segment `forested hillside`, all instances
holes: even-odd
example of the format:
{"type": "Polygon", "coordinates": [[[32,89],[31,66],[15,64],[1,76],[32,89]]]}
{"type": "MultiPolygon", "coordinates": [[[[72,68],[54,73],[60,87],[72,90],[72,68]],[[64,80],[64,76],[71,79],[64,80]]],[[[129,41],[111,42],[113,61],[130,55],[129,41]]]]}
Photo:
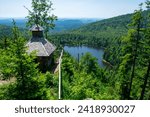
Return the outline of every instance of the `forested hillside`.
{"type": "MultiPolygon", "coordinates": [[[[150,85],[148,84],[150,81],[149,76],[150,72],[149,55],[150,57],[149,49],[150,51],[149,33],[149,16],[150,10],[144,11],[142,9],[136,10],[133,14],[129,14],[112,18],[89,24],[71,32],[54,35],[51,36],[50,40],[59,45],[85,45],[95,47],[101,47],[105,48],[103,57],[105,62],[112,66],[112,69],[108,68],[104,71],[98,70],[100,72],[94,71],[91,75],[99,75],[97,76],[87,76],[87,74],[90,75],[90,72],[86,72],[80,68],[80,62],[78,68],[75,63],[70,60],[65,63],[66,73],[65,78],[68,80],[64,80],[64,87],[71,84],[72,88],[66,89],[70,94],[77,94],[81,96],[81,92],[86,92],[82,90],[86,87],[93,87],[88,85],[81,89],[77,88],[78,87],[82,87],[80,83],[77,80],[78,78],[81,81],[87,78],[91,77],[95,79],[102,78],[102,83],[106,82],[106,86],[110,87],[106,90],[102,89],[100,90],[106,92],[108,91],[109,93],[106,93],[106,97],[101,98],[96,96],[95,98],[104,99],[108,96],[108,99],[112,99],[111,97],[114,94],[113,98],[127,99],[150,99],[149,94],[150,85]],[[76,79],[73,77],[78,77],[75,81],[70,79],[76,79]],[[111,88],[115,89],[115,92],[112,91],[111,88]],[[73,91],[69,90],[76,87],[73,91]],[[77,73],[82,76],[76,76],[77,73]],[[65,84],[69,80],[68,85],[65,84]],[[78,85],[74,87],[72,87],[73,85],[78,85]],[[146,59],[146,63],[142,63],[145,61],[146,59]],[[76,90],[78,92],[73,92],[76,90]],[[69,65],[73,64],[73,66],[69,65]],[[147,55],[144,54],[147,53],[147,55]],[[109,94],[110,92],[111,96],[109,94]]],[[[99,69],[94,67],[95,63],[91,58],[86,56],[83,63],[86,70],[92,69],[99,69]]],[[[88,97],[93,98],[92,93],[87,93],[82,95],[83,97],[79,97],[75,99],[82,99],[88,97]],[[92,95],[87,96],[88,94],[92,95]]],[[[86,91],[92,92],[88,88],[86,91]]],[[[104,96],[104,93],[99,96],[104,96]]],[[[89,82],[85,80],[86,84],[89,82]]],[[[90,78],[89,81],[92,82],[90,78]]],[[[95,82],[97,81],[92,81],[95,82]]],[[[94,84],[97,85],[99,84],[94,84]]],[[[64,97],[67,98],[69,97],[64,97]]]]}
{"type": "Polygon", "coordinates": [[[10,35],[11,29],[11,27],[9,26],[4,25],[0,25],[0,37],[2,37],[2,35],[10,35]]]}
{"type": "MultiPolygon", "coordinates": [[[[139,7],[139,9],[135,10],[133,14],[129,14],[107,19],[86,25],[74,30],[69,31],[60,33],[50,34],[48,29],[47,32],[48,34],[46,38],[57,46],[57,49],[54,54],[54,61],[58,64],[59,57],[64,45],[81,46],[83,45],[101,48],[105,49],[103,58],[106,65],[106,67],[102,68],[99,66],[95,58],[88,53],[82,56],[80,60],[75,59],[65,52],[62,58],[62,67],[61,65],[62,73],[62,99],[74,99],[78,100],[89,99],[105,99],[139,100],[137,99],[146,100],[150,100],[150,8],[150,0],[143,4],[147,5],[147,10],[143,12],[142,3],[139,7]]],[[[57,99],[58,85],[58,72],[47,71],[46,73],[42,73],[38,68],[38,63],[35,63],[36,58],[35,53],[28,54],[26,51],[28,49],[24,46],[29,38],[25,38],[29,32],[21,33],[27,30],[19,30],[13,20],[13,28],[5,26],[0,26],[2,30],[6,30],[6,32],[1,31],[2,37],[0,37],[0,80],[7,83],[0,85],[0,99],[57,99]]],[[[33,22],[39,25],[39,24],[50,23],[48,22],[43,22],[42,18],[36,22],[36,17],[32,15],[28,15],[31,21],[33,16],[35,19],[33,22]]],[[[43,25],[46,30],[47,26],[49,29],[49,25],[43,25]]],[[[67,23],[73,24],[69,22],[67,23]]],[[[34,6],[39,7],[35,5],[34,6]]]]}
{"type": "MultiPolygon", "coordinates": [[[[111,64],[115,64],[118,62],[116,58],[113,58],[118,54],[119,54],[117,50],[118,50],[121,43],[121,37],[125,36],[130,28],[131,28],[129,25],[132,19],[133,15],[134,14],[125,14],[127,15],[123,15],[115,17],[109,19],[105,19],[100,21],[88,24],[72,31],[69,31],[65,33],[60,33],[52,35],[49,36],[51,36],[50,39],[52,41],[56,44],[69,45],[84,45],[96,47],[102,47],[106,48],[105,51],[106,51],[104,57],[107,61],[111,62],[111,64]],[[110,52],[114,52],[113,54],[110,52]],[[118,47],[113,47],[116,46],[118,47]],[[113,57],[110,57],[111,56],[113,57]]],[[[148,15],[149,11],[147,10],[143,11],[142,14],[144,22],[143,27],[145,26],[147,21],[145,20],[148,15]]]]}

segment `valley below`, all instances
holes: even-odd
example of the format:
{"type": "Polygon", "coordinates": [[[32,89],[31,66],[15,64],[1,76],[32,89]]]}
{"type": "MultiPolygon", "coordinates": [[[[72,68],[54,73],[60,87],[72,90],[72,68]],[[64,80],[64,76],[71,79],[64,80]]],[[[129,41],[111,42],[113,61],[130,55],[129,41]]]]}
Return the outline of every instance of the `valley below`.
{"type": "Polygon", "coordinates": [[[79,61],[82,56],[87,53],[90,53],[92,56],[96,58],[98,63],[100,66],[100,67],[104,67],[105,66],[102,61],[103,61],[103,58],[104,50],[100,48],[89,47],[85,46],[64,46],[64,50],[70,54],[72,56],[78,61],[79,61]]]}

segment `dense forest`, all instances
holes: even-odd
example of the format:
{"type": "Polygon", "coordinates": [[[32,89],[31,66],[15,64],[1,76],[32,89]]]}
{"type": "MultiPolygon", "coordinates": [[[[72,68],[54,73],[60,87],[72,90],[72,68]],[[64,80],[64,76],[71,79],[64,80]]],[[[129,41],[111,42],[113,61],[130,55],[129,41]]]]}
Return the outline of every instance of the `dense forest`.
{"type": "MultiPolygon", "coordinates": [[[[78,29],[65,33],[55,34],[50,37],[50,40],[59,45],[79,45],[79,46],[83,45],[95,47],[100,47],[105,48],[104,57],[103,55],[104,61],[109,65],[105,69],[99,68],[98,72],[94,71],[93,74],[96,76],[91,76],[91,81],[89,78],[86,82],[87,77],[86,76],[90,75],[89,70],[85,76],[82,74],[87,72],[81,71],[84,69],[80,69],[80,64],[77,68],[76,64],[78,64],[73,62],[69,62],[76,67],[64,65],[67,69],[66,71],[70,72],[68,68],[73,69],[70,76],[65,76],[63,77],[70,79],[70,77],[74,81],[68,82],[68,85],[63,86],[67,86],[71,84],[69,89],[73,89],[75,84],[76,80],[74,82],[75,77],[79,77],[76,79],[82,79],[83,83],[77,85],[76,90],[79,90],[79,87],[81,87],[81,91],[77,91],[79,95],[83,94],[83,97],[81,99],[87,98],[87,97],[96,99],[150,99],[149,94],[149,88],[150,90],[149,81],[149,58],[150,54],[149,51],[149,47],[150,43],[148,38],[149,22],[149,9],[143,11],[140,5],[140,9],[135,11],[133,14],[129,14],[116,17],[108,19],[89,24],[78,29]],[[93,93],[82,93],[88,91],[87,87],[90,87],[89,91],[97,87],[103,87],[104,84],[105,89],[100,90],[100,92],[95,94],[99,94],[103,97],[105,94],[101,94],[102,92],[107,94],[105,98],[90,96],[89,95],[93,93]],[[101,84],[101,86],[96,86],[96,84],[89,86],[94,78],[96,82],[101,84]],[[80,71],[83,76],[76,76],[80,71]],[[84,82],[88,86],[83,87],[84,82]],[[147,62],[143,64],[143,63],[146,59],[147,62]],[[144,55],[145,51],[147,54],[146,56],[144,55]],[[106,83],[102,82],[103,79],[106,83]],[[100,74],[97,77],[96,74],[100,74]],[[84,89],[87,91],[82,91],[84,89]],[[110,93],[105,93],[108,91],[110,93]],[[108,90],[107,88],[108,85],[108,90]]],[[[81,62],[84,57],[84,64],[89,64],[85,67],[90,69],[90,68],[94,67],[94,61],[89,62],[88,58],[85,58],[89,55],[85,55],[81,60],[81,62]]],[[[72,91],[71,90],[70,94],[72,95],[76,92],[72,91]]],[[[66,84],[68,80],[65,80],[65,84],[66,84]]],[[[147,6],[149,3],[147,1],[147,6]]],[[[97,67],[93,69],[98,69],[97,67]]]]}
{"type": "MultiPolygon", "coordinates": [[[[95,58],[89,53],[86,54],[78,61],[68,54],[69,53],[64,52],[62,59],[62,99],[70,99],[81,100],[85,99],[104,100],[110,99],[135,100],[141,99],[150,100],[150,19],[150,1],[146,1],[144,4],[147,6],[147,10],[143,10],[142,7],[143,4],[140,4],[139,9],[134,11],[134,13],[103,20],[85,25],[77,29],[71,30],[70,31],[51,34],[48,33],[47,38],[49,41],[54,43],[58,48],[54,54],[55,63],[56,62],[64,45],[77,45],[79,46],[84,45],[94,47],[104,48],[104,57],[103,55],[104,62],[108,64],[105,68],[101,68],[98,64],[95,58]]],[[[58,72],[54,73],[50,71],[43,73],[38,69],[38,65],[35,61],[35,53],[30,54],[30,55],[26,53],[26,47],[24,46],[27,42],[30,36],[26,30],[20,29],[16,26],[15,21],[12,22],[13,27],[7,26],[0,26],[0,48],[0,54],[1,52],[0,61],[0,99],[58,99],[58,72]]]]}

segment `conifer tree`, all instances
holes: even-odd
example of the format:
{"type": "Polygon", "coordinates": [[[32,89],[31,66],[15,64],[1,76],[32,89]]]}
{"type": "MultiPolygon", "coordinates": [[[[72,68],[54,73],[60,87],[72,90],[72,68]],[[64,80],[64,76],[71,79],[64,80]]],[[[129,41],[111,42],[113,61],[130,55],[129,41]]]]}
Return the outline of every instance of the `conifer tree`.
{"type": "Polygon", "coordinates": [[[124,43],[123,52],[124,53],[123,60],[121,64],[120,69],[122,73],[122,74],[124,77],[122,85],[122,93],[123,99],[130,99],[131,97],[130,98],[132,88],[133,80],[135,76],[135,68],[137,64],[137,60],[139,53],[140,55],[139,50],[141,45],[139,44],[141,43],[139,43],[142,37],[142,19],[143,21],[142,12],[142,4],[140,4],[140,10],[136,10],[133,16],[132,21],[130,25],[132,29],[131,28],[128,32],[128,35],[124,38],[123,43],[124,43]]]}
{"type": "Polygon", "coordinates": [[[140,34],[142,26],[142,10],[140,7],[140,10],[136,11],[134,16],[133,17],[133,21],[131,25],[132,26],[136,27],[135,28],[135,39],[134,39],[132,44],[134,44],[132,46],[133,48],[132,52],[133,56],[132,61],[133,59],[132,64],[131,75],[130,79],[129,92],[129,96],[128,96],[129,98],[131,93],[133,80],[135,73],[136,62],[137,60],[138,54],[138,50],[140,47],[139,46],[139,42],[141,38],[141,34],[140,34]]]}
{"type": "MultiPolygon", "coordinates": [[[[148,23],[144,31],[144,35],[143,46],[144,49],[143,50],[142,59],[143,57],[142,61],[142,65],[143,64],[145,68],[146,66],[146,71],[144,75],[143,81],[141,94],[140,99],[143,100],[146,92],[147,86],[148,88],[147,84],[148,86],[148,80],[150,83],[150,78],[149,80],[150,74],[150,22],[149,17],[150,19],[150,13],[149,16],[146,18],[148,19],[148,23]]],[[[148,11],[150,7],[150,1],[148,0],[146,1],[147,9],[148,11]]]]}
{"type": "Polygon", "coordinates": [[[45,84],[44,85],[45,81],[42,81],[41,76],[38,69],[37,68],[37,64],[34,62],[35,58],[34,54],[29,54],[26,52],[27,48],[25,46],[25,40],[21,34],[16,26],[14,20],[13,22],[13,26],[14,24],[13,31],[13,37],[15,41],[12,41],[9,48],[6,49],[8,50],[4,50],[3,55],[4,56],[0,57],[0,68],[3,67],[0,72],[7,78],[5,79],[11,78],[15,78],[15,82],[10,85],[8,89],[8,97],[11,99],[20,99],[24,100],[29,99],[49,99],[47,90],[48,91],[45,84]]]}

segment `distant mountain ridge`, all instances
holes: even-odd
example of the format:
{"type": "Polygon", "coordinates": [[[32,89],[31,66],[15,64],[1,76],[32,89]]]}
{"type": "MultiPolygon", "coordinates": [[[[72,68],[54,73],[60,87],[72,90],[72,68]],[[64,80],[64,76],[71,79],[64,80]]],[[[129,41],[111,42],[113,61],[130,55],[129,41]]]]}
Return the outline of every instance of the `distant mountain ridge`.
{"type": "MultiPolygon", "coordinates": [[[[86,18],[88,19],[84,18],[83,19],[81,18],[77,19],[61,18],[56,21],[55,22],[56,27],[52,30],[50,31],[55,32],[57,32],[70,30],[78,28],[86,24],[94,22],[98,20],[101,20],[99,19],[92,19],[92,18],[90,19],[86,18]]],[[[26,28],[26,25],[27,19],[21,18],[16,18],[15,21],[16,21],[16,25],[21,28],[26,28]]],[[[0,18],[0,25],[12,26],[12,19],[10,18],[0,18]]]]}
{"type": "MultiPolygon", "coordinates": [[[[132,20],[133,12],[132,14],[128,14],[122,15],[115,17],[107,19],[105,19],[87,24],[84,25],[76,29],[70,31],[59,33],[61,34],[53,34],[51,38],[51,40],[54,40],[54,42],[58,41],[58,43],[60,42],[64,45],[85,45],[97,47],[104,47],[111,46],[111,44],[116,45],[114,44],[118,45],[118,43],[120,43],[122,38],[120,38],[124,36],[128,33],[128,29],[132,28],[127,24],[130,24],[132,20]]],[[[142,15],[144,16],[143,20],[145,20],[148,14],[150,13],[150,10],[145,10],[147,11],[143,11],[142,15]]]]}
{"type": "Polygon", "coordinates": [[[123,32],[127,30],[125,29],[129,26],[126,26],[130,23],[132,16],[132,14],[125,14],[127,15],[123,15],[107,19],[103,19],[103,20],[91,23],[81,27],[77,29],[73,30],[73,32],[82,33],[84,33],[82,32],[90,34],[97,33],[102,33],[100,34],[104,33],[102,34],[106,33],[123,32]]]}
{"type": "MultiPolygon", "coordinates": [[[[131,23],[132,18],[133,14],[132,12],[132,14],[128,14],[122,15],[115,17],[107,19],[105,19],[95,22],[88,24],[85,25],[79,28],[72,31],[71,32],[71,33],[80,34],[95,36],[99,38],[114,38],[119,37],[124,35],[122,34],[126,34],[129,27],[128,24],[131,23]]],[[[149,12],[150,14],[150,10],[145,10],[147,11],[143,11],[143,16],[146,17],[149,12]]]]}

